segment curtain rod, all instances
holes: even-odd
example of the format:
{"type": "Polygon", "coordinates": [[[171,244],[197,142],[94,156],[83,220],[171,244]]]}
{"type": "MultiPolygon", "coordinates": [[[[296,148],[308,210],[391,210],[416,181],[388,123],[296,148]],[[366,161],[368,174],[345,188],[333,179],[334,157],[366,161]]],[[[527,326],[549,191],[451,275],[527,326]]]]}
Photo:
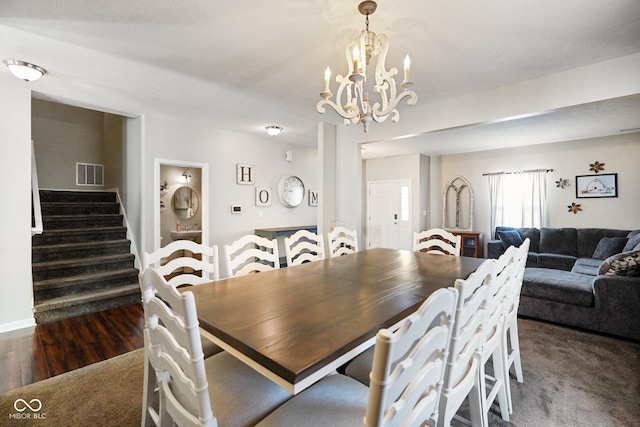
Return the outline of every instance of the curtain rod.
{"type": "Polygon", "coordinates": [[[484,173],[482,176],[496,175],[507,174],[523,173],[530,172],[545,172],[549,173],[555,171],[552,169],[534,169],[530,170],[527,170],[511,172],[498,172],[484,173]]]}

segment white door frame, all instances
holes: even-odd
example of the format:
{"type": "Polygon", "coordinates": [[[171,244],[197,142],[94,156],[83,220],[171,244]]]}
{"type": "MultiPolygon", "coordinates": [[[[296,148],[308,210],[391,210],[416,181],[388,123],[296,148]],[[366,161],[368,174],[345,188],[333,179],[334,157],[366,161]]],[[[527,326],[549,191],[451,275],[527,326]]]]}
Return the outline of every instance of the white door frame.
{"type": "Polygon", "coordinates": [[[166,166],[174,166],[188,168],[198,168],[202,170],[201,183],[201,199],[202,219],[201,223],[202,235],[202,243],[208,246],[209,238],[209,193],[209,165],[205,163],[201,163],[167,159],[154,158],[154,185],[156,190],[154,193],[154,251],[161,247],[160,199],[160,169],[161,165],[166,166]]]}

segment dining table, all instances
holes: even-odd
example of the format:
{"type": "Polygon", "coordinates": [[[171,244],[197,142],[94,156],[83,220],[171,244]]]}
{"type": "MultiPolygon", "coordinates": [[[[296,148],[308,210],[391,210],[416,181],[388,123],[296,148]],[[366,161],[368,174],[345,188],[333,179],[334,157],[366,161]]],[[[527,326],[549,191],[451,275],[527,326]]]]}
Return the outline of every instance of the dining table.
{"type": "Polygon", "coordinates": [[[437,289],[454,286],[456,279],[464,279],[477,269],[485,259],[431,254],[401,250],[374,248],[343,256],[237,277],[230,278],[182,289],[194,293],[201,333],[231,354],[292,393],[297,394],[375,344],[376,333],[383,328],[395,329],[409,315],[415,311],[437,289]]]}

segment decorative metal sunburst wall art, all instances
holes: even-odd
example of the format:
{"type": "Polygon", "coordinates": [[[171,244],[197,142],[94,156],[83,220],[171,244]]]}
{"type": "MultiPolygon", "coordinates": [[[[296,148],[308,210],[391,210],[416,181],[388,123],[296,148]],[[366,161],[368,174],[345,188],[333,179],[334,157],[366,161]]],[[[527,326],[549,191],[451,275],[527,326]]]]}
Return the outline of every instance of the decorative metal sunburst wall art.
{"type": "Polygon", "coordinates": [[[597,161],[592,164],[590,164],[590,168],[589,171],[592,171],[597,174],[598,173],[601,171],[602,171],[606,170],[604,169],[605,163],[601,163],[597,161]]]}
{"type": "Polygon", "coordinates": [[[559,188],[563,189],[569,186],[570,184],[569,180],[567,179],[559,178],[556,182],[557,188],[559,188]]]}
{"type": "Polygon", "coordinates": [[[568,205],[568,212],[576,214],[579,212],[577,211],[582,211],[581,205],[574,202],[570,205],[568,205]]]}

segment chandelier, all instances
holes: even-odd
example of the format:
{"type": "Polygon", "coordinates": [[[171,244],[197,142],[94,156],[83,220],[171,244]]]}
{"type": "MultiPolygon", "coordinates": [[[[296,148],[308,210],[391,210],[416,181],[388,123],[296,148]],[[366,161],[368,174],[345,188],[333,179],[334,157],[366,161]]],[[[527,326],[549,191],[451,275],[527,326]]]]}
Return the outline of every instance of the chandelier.
{"type": "Polygon", "coordinates": [[[346,55],[349,72],[347,76],[337,75],[336,81],[339,85],[335,102],[331,100],[333,95],[330,90],[329,85],[331,74],[330,67],[326,69],[324,77],[324,90],[320,93],[321,99],[317,105],[317,111],[324,114],[326,105],[331,107],[343,118],[346,125],[350,122],[363,124],[364,132],[368,131],[370,123],[374,121],[379,123],[385,121],[390,116],[395,123],[399,120],[399,114],[396,107],[403,98],[407,98],[407,105],[414,105],[417,101],[417,96],[415,92],[407,89],[413,84],[409,79],[410,59],[407,54],[404,61],[404,78],[400,86],[402,91],[398,94],[394,77],[399,73],[395,67],[387,71],[385,67],[385,62],[388,49],[388,41],[387,36],[369,31],[369,16],[375,12],[377,5],[375,1],[364,1],[359,4],[358,9],[361,14],[365,15],[365,30],[361,31],[358,39],[351,40],[346,47],[346,55]],[[365,90],[365,84],[367,80],[367,68],[370,64],[372,56],[377,56],[377,61],[374,73],[373,91],[381,97],[372,105],[369,95],[365,90]]]}

